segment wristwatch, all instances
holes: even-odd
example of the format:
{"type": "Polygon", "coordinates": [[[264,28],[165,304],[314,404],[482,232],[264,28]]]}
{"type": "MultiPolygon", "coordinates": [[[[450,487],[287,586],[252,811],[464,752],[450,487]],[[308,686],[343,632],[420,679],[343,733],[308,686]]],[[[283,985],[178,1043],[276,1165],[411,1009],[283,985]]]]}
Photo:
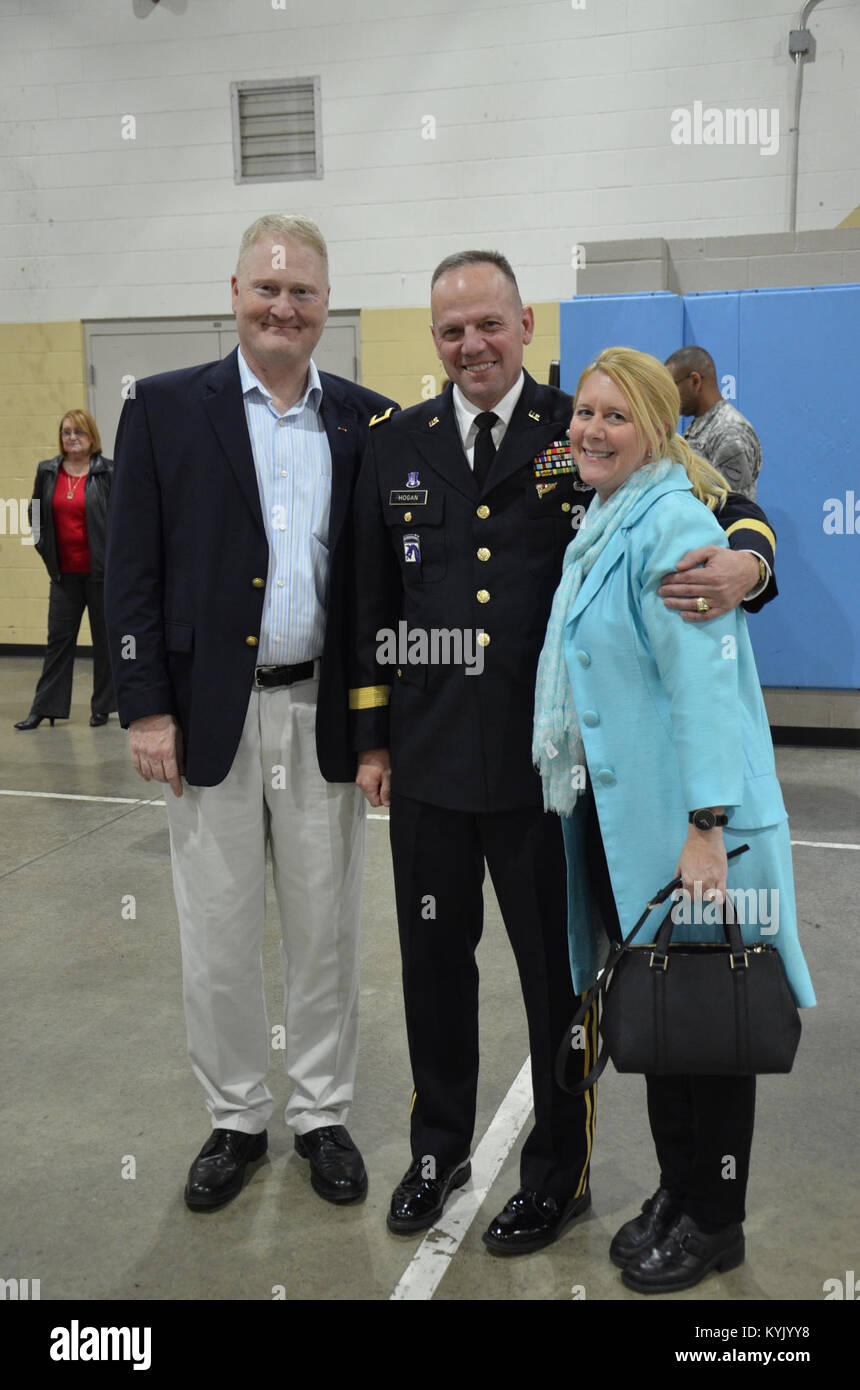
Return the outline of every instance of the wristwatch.
{"type": "Polygon", "coordinates": [[[716,827],[721,827],[728,824],[728,816],[724,814],[718,814],[709,809],[700,809],[689,813],[688,821],[701,831],[708,831],[716,827]]]}

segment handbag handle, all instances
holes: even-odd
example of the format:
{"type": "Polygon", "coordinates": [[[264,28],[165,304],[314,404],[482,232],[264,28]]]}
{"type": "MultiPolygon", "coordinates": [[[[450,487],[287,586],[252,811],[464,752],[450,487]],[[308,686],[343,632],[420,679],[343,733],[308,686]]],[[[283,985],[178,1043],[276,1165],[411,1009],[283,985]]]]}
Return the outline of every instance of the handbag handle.
{"type": "MultiPolygon", "coordinates": [[[[594,985],[590,988],[567,1029],[557,1054],[555,1072],[557,1084],[569,1094],[579,1094],[594,1086],[607,1065],[609,1055],[605,1047],[600,1051],[595,1064],[584,1079],[573,1086],[566,1085],[566,1068],[575,1030],[582,1025],[592,1005],[605,995],[612,974],[622,955],[628,951],[634,938],[652,910],[666,900],[683,883],[680,875],[659,890],[649,902],[638,920],[621,944],[614,942],[606,963],[594,985]]],[[[666,956],[674,925],[671,908],[658,931],[653,955],[655,960],[666,956]]],[[[724,911],[724,932],[733,957],[738,955],[743,958],[744,950],[742,938],[735,919],[728,921],[724,911]]],[[[727,853],[727,861],[749,850],[749,845],[745,844],[727,853]]]]}
{"type": "MultiPolygon", "coordinates": [[[[733,967],[743,962],[745,957],[744,945],[734,912],[727,912],[726,907],[730,906],[731,900],[726,897],[722,913],[722,923],[726,944],[729,946],[733,967]]],[[[665,969],[667,965],[669,947],[674,928],[677,924],[673,919],[674,906],[667,914],[657,932],[651,962],[655,967],[665,969]]],[[[743,852],[736,849],[733,854],[743,852]]]]}

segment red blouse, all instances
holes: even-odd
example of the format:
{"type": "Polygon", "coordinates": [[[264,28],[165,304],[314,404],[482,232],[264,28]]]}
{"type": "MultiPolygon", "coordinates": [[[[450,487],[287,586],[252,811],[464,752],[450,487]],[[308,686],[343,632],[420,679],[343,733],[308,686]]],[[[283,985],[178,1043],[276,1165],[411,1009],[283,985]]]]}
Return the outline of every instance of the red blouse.
{"type": "Polygon", "coordinates": [[[85,515],[85,489],[87,476],[71,477],[61,465],[52,500],[52,509],[60,572],[65,573],[89,572],[91,567],[85,515]],[[74,492],[71,499],[68,495],[69,491],[74,492]]]}

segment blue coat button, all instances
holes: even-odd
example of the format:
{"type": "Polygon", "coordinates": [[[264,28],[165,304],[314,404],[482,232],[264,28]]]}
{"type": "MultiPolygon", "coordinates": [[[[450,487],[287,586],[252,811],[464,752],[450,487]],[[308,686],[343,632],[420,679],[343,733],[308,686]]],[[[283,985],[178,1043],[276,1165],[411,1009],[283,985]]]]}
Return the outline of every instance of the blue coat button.
{"type": "Polygon", "coordinates": [[[575,654],[579,663],[584,669],[591,665],[591,659],[589,653],[584,650],[580,650],[575,654]]]}
{"type": "Polygon", "coordinates": [[[599,770],[596,775],[596,779],[602,786],[612,786],[616,784],[616,776],[611,769],[605,768],[599,770]]]}
{"type": "Polygon", "coordinates": [[[600,722],[599,714],[593,710],[587,710],[583,712],[582,719],[582,723],[588,727],[596,727],[600,722]]]}

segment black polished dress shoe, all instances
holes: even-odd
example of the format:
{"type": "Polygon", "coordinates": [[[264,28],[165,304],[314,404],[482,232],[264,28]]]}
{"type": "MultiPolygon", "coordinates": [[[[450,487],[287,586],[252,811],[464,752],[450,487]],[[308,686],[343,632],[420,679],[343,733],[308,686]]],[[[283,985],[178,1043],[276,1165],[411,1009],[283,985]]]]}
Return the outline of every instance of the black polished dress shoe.
{"type": "Polygon", "coordinates": [[[471,1175],[471,1166],[468,1158],[463,1163],[437,1169],[435,1178],[423,1177],[428,1162],[426,1157],[413,1161],[392,1195],[390,1209],[386,1219],[389,1230],[399,1234],[411,1234],[431,1227],[441,1215],[446,1201],[451,1192],[465,1184],[471,1175]]]}
{"type": "Polygon", "coordinates": [[[341,1204],[358,1201],[366,1195],[368,1183],[367,1176],[361,1155],[344,1126],[324,1126],[313,1130],[303,1136],[295,1136],[295,1151],[311,1163],[311,1185],[319,1195],[330,1202],[341,1204]]]}
{"type": "MultiPolygon", "coordinates": [[[[37,728],[40,724],[45,716],[37,716],[30,714],[24,719],[15,723],[14,727],[19,730],[28,730],[37,728]]],[[[48,717],[52,728],[54,725],[55,717],[48,717]]]]}
{"type": "Polygon", "coordinates": [[[617,1266],[623,1268],[631,1259],[659,1242],[680,1213],[672,1196],[661,1186],[656,1193],[643,1204],[640,1215],[624,1224],[615,1235],[609,1247],[610,1260],[617,1266]]]}
{"type": "Polygon", "coordinates": [[[108,722],[109,716],[107,713],[92,713],[89,721],[90,727],[99,727],[104,725],[108,722]]]}
{"type": "Polygon", "coordinates": [[[678,1216],[660,1242],[631,1259],[622,1272],[622,1280],[627,1287],[642,1293],[671,1293],[695,1286],[712,1270],[725,1272],[743,1263],[745,1256],[744,1229],[740,1223],[732,1223],[713,1234],[702,1231],[690,1216],[683,1214],[678,1216]]]}
{"type": "Polygon", "coordinates": [[[590,1189],[586,1188],[584,1193],[566,1202],[551,1196],[545,1196],[528,1189],[519,1190],[494,1220],[481,1238],[493,1254],[514,1255],[538,1250],[552,1243],[575,1217],[587,1210],[591,1203],[590,1189]]]}
{"type": "Polygon", "coordinates": [[[186,1205],[194,1211],[215,1210],[233,1199],[241,1190],[247,1165],[265,1154],[267,1147],[267,1130],[257,1134],[247,1134],[239,1131],[215,1128],[190,1168],[184,1194],[186,1205]]]}

